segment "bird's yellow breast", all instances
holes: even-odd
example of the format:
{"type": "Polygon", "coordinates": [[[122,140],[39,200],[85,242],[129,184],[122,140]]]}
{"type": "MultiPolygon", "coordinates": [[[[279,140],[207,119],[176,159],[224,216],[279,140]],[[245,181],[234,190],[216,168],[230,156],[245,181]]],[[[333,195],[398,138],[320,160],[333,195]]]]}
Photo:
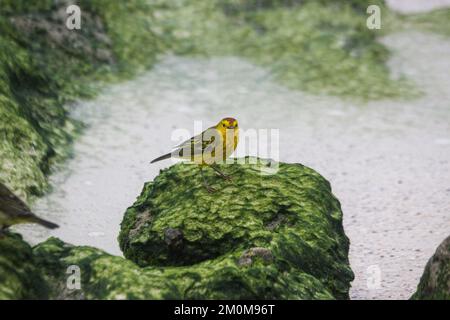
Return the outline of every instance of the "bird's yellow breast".
{"type": "Polygon", "coordinates": [[[215,127],[219,132],[219,139],[221,140],[214,144],[216,149],[222,147],[222,150],[214,150],[211,152],[207,152],[203,153],[201,162],[204,164],[209,164],[219,162],[223,162],[234,152],[237,147],[239,140],[239,132],[237,128],[233,129],[234,130],[228,129],[228,130],[218,127],[220,128],[215,127]]]}
{"type": "Polygon", "coordinates": [[[239,133],[238,129],[234,129],[233,131],[234,131],[230,138],[227,137],[224,142],[223,144],[226,151],[225,156],[225,158],[227,158],[236,150],[239,140],[239,133]]]}
{"type": "Polygon", "coordinates": [[[237,147],[239,140],[239,129],[237,128],[231,129],[227,129],[220,126],[219,125],[216,129],[220,132],[220,136],[222,140],[222,145],[223,149],[224,159],[228,158],[235,150],[237,147]]]}

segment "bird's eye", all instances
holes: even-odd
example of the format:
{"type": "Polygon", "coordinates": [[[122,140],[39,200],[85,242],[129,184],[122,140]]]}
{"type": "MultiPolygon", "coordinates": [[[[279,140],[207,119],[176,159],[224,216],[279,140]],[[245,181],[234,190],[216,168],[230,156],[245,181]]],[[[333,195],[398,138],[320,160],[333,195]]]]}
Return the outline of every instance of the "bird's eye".
{"type": "Polygon", "coordinates": [[[223,123],[223,127],[226,127],[225,123],[223,123]]]}

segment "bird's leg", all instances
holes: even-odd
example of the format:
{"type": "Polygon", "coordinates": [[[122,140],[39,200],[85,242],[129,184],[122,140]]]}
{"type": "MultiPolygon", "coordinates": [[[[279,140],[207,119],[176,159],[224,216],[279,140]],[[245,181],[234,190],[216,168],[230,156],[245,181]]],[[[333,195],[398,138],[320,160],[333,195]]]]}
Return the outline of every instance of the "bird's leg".
{"type": "Polygon", "coordinates": [[[227,175],[222,172],[217,168],[216,164],[212,164],[211,167],[219,176],[226,180],[231,181],[232,179],[233,178],[229,175],[227,175]]]}
{"type": "Polygon", "coordinates": [[[206,178],[204,175],[203,171],[203,167],[201,165],[200,167],[200,172],[202,177],[203,183],[204,186],[209,193],[214,193],[216,190],[207,183],[206,178]]]}

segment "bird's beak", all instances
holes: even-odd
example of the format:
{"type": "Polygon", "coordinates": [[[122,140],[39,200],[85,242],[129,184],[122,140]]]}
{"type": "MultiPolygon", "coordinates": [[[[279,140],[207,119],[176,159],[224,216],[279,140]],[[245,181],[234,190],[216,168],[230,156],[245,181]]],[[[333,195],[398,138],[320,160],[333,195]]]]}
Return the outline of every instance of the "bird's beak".
{"type": "Polygon", "coordinates": [[[236,127],[234,126],[228,126],[228,129],[234,129],[236,127]]]}

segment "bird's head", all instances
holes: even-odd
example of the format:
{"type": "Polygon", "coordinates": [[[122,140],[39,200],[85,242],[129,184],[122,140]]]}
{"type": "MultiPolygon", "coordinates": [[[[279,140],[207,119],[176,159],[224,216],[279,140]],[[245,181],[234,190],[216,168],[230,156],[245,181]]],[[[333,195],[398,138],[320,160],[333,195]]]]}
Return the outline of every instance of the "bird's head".
{"type": "Polygon", "coordinates": [[[238,123],[236,119],[229,117],[223,119],[218,123],[217,128],[222,130],[231,129],[237,129],[238,127],[238,123]]]}

